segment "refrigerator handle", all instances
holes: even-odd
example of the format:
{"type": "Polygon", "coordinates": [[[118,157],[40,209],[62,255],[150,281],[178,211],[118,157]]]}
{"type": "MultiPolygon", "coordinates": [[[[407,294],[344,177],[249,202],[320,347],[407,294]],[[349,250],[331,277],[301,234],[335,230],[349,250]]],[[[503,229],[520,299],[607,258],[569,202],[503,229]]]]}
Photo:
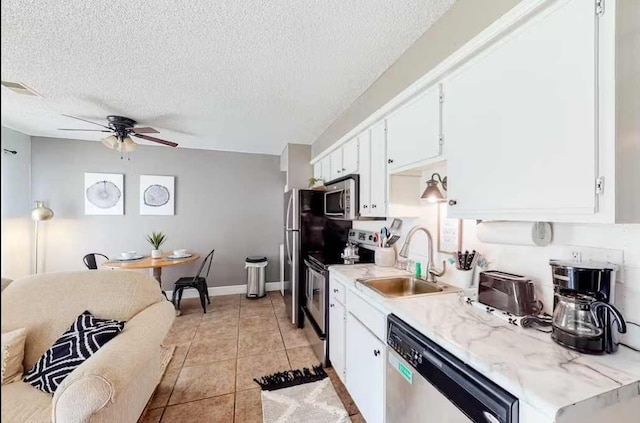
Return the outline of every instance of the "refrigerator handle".
{"type": "Polygon", "coordinates": [[[291,195],[288,202],[286,215],[285,224],[285,230],[288,231],[292,230],[293,229],[288,227],[290,218],[293,200],[293,195],[291,195]]]}
{"type": "Polygon", "coordinates": [[[293,195],[291,195],[287,207],[285,225],[285,238],[287,254],[288,263],[292,263],[293,259],[292,254],[289,238],[290,233],[294,230],[288,227],[289,219],[291,215],[291,211],[293,204],[293,195]]]}

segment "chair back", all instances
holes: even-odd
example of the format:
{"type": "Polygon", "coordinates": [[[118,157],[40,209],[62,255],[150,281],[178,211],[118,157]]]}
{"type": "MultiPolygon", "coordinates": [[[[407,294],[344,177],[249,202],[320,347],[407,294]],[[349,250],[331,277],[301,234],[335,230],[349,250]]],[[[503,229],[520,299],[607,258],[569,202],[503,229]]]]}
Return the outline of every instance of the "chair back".
{"type": "Polygon", "coordinates": [[[210,253],[206,256],[201,265],[198,271],[198,272],[194,278],[194,283],[199,277],[204,277],[205,278],[209,276],[209,274],[215,249],[212,249],[210,253]],[[205,268],[206,265],[206,269],[207,268],[205,277],[203,276],[203,272],[205,268]]]}
{"type": "Polygon", "coordinates": [[[109,259],[107,256],[100,253],[89,253],[83,257],[83,261],[86,267],[90,270],[97,270],[98,268],[96,258],[96,256],[100,256],[104,258],[104,259],[108,261],[109,259]]]}

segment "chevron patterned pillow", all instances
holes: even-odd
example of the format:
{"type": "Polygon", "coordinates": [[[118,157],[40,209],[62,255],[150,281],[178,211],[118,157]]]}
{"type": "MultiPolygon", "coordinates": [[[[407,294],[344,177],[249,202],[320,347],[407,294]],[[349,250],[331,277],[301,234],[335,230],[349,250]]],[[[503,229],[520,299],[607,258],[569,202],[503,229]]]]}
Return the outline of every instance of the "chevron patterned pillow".
{"type": "Polygon", "coordinates": [[[30,371],[26,373],[23,380],[44,392],[53,394],[65,378],[75,369],[123,330],[125,322],[105,319],[98,319],[88,311],[84,311],[72,325],[40,358],[30,371]]]}

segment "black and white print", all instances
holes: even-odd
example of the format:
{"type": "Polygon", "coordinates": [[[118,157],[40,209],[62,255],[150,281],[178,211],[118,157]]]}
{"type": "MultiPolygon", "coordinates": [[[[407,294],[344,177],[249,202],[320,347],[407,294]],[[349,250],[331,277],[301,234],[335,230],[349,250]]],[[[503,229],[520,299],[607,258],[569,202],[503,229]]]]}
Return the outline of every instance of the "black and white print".
{"type": "Polygon", "coordinates": [[[140,175],[140,215],[174,215],[175,193],[175,178],[172,176],[146,175],[140,175]]]}
{"type": "Polygon", "coordinates": [[[85,190],[84,194],[85,204],[85,215],[124,215],[124,195],[123,174],[91,173],[85,173],[85,190]]]}
{"type": "Polygon", "coordinates": [[[44,392],[53,394],[64,379],[87,359],[123,330],[125,322],[105,319],[98,319],[88,311],[84,311],[71,326],[40,358],[33,368],[26,373],[23,380],[44,392]]]}

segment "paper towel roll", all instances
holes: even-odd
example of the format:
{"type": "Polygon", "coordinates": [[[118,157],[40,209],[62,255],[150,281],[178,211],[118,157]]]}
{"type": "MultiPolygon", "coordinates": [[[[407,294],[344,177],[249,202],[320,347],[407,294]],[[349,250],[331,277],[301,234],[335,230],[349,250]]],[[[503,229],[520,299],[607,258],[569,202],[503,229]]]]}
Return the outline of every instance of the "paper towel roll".
{"type": "Polygon", "coordinates": [[[523,222],[496,221],[492,222],[482,222],[477,224],[476,229],[476,235],[481,242],[495,244],[542,246],[549,245],[552,239],[552,228],[550,223],[546,222],[523,222]]]}

